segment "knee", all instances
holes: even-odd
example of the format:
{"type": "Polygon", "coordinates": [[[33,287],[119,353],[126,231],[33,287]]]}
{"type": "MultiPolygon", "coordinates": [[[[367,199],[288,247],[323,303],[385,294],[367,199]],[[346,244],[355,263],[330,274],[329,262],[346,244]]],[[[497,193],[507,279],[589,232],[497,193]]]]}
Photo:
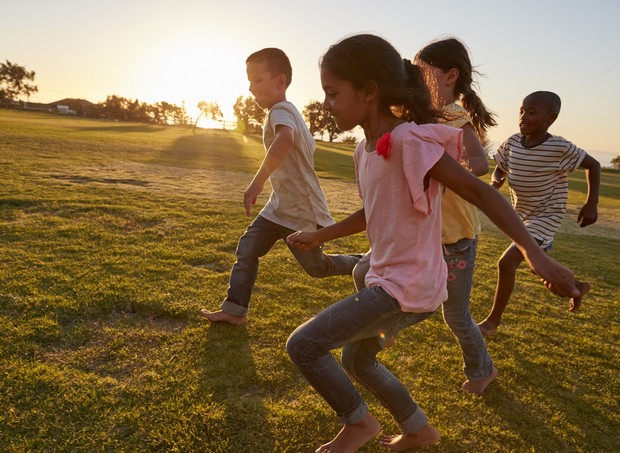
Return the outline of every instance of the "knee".
{"type": "Polygon", "coordinates": [[[286,350],[291,360],[294,364],[298,364],[311,361],[314,358],[315,354],[312,346],[313,344],[302,331],[298,327],[288,338],[286,344],[286,350]]]}
{"type": "Polygon", "coordinates": [[[498,261],[497,266],[499,271],[503,273],[514,273],[518,267],[521,261],[515,259],[509,255],[503,255],[498,261]]]}
{"type": "Polygon", "coordinates": [[[356,289],[359,291],[365,287],[365,277],[369,269],[365,262],[359,262],[354,268],[352,274],[356,289]]]}

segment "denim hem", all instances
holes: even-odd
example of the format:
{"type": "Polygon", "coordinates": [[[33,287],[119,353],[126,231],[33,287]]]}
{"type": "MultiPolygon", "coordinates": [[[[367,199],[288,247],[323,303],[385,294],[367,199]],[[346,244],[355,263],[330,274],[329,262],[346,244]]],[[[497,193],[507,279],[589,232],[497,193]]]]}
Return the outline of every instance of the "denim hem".
{"type": "Polygon", "coordinates": [[[359,405],[353,410],[345,415],[338,416],[344,424],[352,425],[362,420],[366,416],[368,412],[368,408],[365,402],[363,400],[360,405],[359,405]]]}
{"type": "Polygon", "coordinates": [[[428,422],[428,418],[419,406],[418,406],[412,414],[403,420],[398,422],[404,434],[412,434],[416,433],[422,429],[428,422]]]}
{"type": "Polygon", "coordinates": [[[227,300],[224,300],[220,307],[221,310],[229,314],[237,316],[247,316],[248,310],[247,308],[237,304],[235,304],[227,300]]]}
{"type": "Polygon", "coordinates": [[[492,372],[494,367],[490,357],[489,358],[489,363],[488,370],[480,371],[474,375],[470,375],[465,371],[464,373],[469,381],[478,381],[483,380],[490,376],[492,372]]]}

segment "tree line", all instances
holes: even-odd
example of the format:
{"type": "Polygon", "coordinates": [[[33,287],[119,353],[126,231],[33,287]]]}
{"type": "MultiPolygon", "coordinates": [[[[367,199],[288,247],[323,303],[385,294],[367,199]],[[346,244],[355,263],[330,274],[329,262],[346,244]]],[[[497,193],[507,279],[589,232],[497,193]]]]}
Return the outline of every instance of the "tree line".
{"type": "MultiPolygon", "coordinates": [[[[122,121],[131,121],[158,124],[191,125],[196,129],[198,122],[202,117],[217,121],[223,121],[223,115],[219,103],[202,100],[198,103],[199,115],[193,122],[184,103],[180,106],[163,101],[149,104],[115,95],[110,95],[103,102],[96,104],[75,100],[67,100],[68,107],[81,116],[122,121]]],[[[10,107],[22,104],[19,98],[30,96],[38,91],[38,87],[34,84],[35,72],[27,70],[24,66],[7,61],[0,63],[0,106],[10,107]]],[[[253,97],[239,96],[233,106],[233,112],[237,119],[237,129],[246,134],[262,134],[262,126],[266,112],[255,103],[253,97]]],[[[312,101],[304,107],[302,114],[307,123],[311,133],[322,138],[326,135],[331,143],[343,133],[337,127],[331,115],[324,111],[319,101],[312,101]]],[[[341,139],[344,143],[355,143],[356,139],[350,135],[341,139]]]]}

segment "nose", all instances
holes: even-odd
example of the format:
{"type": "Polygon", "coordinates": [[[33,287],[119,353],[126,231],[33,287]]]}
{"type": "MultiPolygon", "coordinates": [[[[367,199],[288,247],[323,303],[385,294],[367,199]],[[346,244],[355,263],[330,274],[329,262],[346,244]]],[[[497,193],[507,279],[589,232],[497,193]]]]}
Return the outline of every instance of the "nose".
{"type": "Polygon", "coordinates": [[[323,110],[327,111],[328,112],[330,111],[330,107],[328,102],[327,101],[327,97],[325,97],[323,102],[322,105],[323,110]]]}

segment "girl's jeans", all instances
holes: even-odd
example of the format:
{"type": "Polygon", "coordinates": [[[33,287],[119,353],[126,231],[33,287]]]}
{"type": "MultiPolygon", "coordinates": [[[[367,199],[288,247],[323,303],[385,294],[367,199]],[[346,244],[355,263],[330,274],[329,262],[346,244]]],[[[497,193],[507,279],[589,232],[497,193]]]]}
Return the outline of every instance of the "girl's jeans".
{"type": "Polygon", "coordinates": [[[350,376],[359,381],[380,400],[400,425],[404,432],[410,434],[419,431],[429,420],[413,400],[404,386],[392,373],[376,360],[376,354],[383,349],[382,335],[395,335],[399,330],[420,322],[433,313],[408,313],[401,311],[399,303],[380,287],[363,288],[359,293],[336,303],[297,328],[290,336],[287,342],[287,349],[291,359],[308,381],[333,409],[345,424],[353,424],[364,418],[368,411],[366,404],[351,381],[350,376]],[[342,347],[342,367],[330,351],[342,347]]]}
{"type": "MultiPolygon", "coordinates": [[[[254,220],[239,240],[236,252],[237,259],[232,268],[227,296],[220,308],[225,312],[239,316],[246,316],[248,310],[250,297],[257,277],[259,262],[259,258],[267,254],[276,242],[281,239],[283,240],[295,231],[272,222],[259,215],[254,220]]],[[[360,256],[356,255],[327,255],[323,253],[323,246],[304,251],[289,247],[291,252],[305,271],[311,276],[319,278],[338,275],[351,275],[352,271],[360,256]]]]}
{"type": "MultiPolygon", "coordinates": [[[[469,308],[470,298],[477,248],[477,239],[464,239],[460,240],[453,244],[444,245],[444,257],[449,269],[447,286],[448,292],[448,298],[442,305],[444,320],[456,337],[461,347],[464,363],[464,372],[468,379],[473,381],[483,379],[491,375],[493,364],[480,330],[472,318],[469,308]]],[[[354,281],[358,290],[365,286],[364,278],[369,268],[370,250],[358,263],[353,272],[354,281]]]]}
{"type": "Polygon", "coordinates": [[[448,266],[448,280],[447,284],[448,298],[443,304],[443,318],[459,342],[464,360],[464,372],[468,379],[474,381],[483,379],[491,375],[493,364],[482,335],[480,329],[472,318],[469,307],[477,247],[477,238],[475,239],[463,239],[453,244],[444,245],[444,258],[448,266]]]}

